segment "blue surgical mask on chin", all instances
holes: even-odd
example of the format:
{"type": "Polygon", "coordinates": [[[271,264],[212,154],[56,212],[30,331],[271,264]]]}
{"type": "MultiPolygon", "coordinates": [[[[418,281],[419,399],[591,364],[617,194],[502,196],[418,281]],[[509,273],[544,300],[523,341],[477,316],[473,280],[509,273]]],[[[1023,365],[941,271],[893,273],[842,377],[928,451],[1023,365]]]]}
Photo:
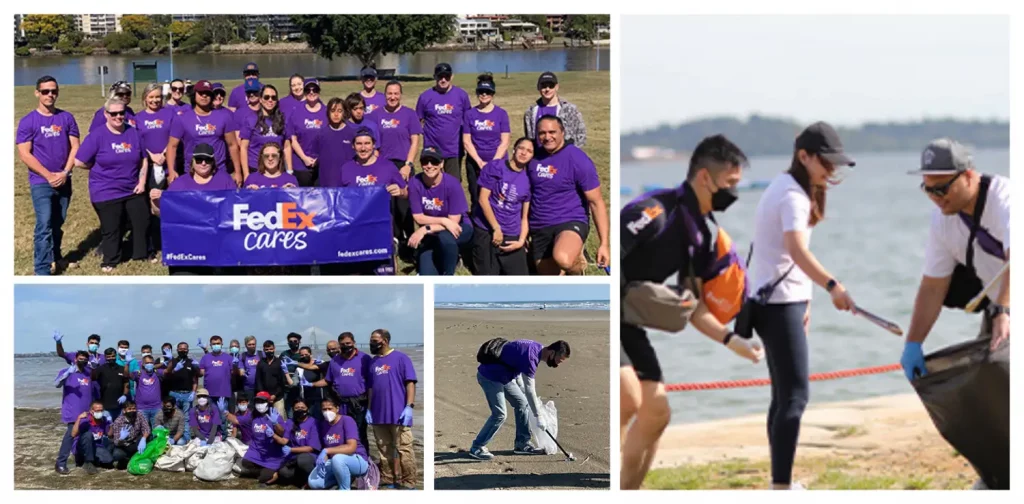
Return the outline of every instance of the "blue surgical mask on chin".
{"type": "Polygon", "coordinates": [[[94,353],[98,351],[99,345],[97,344],[91,344],[87,346],[90,352],[94,353]]]}
{"type": "Polygon", "coordinates": [[[211,345],[211,351],[216,352],[220,352],[222,347],[221,345],[211,345]]]}

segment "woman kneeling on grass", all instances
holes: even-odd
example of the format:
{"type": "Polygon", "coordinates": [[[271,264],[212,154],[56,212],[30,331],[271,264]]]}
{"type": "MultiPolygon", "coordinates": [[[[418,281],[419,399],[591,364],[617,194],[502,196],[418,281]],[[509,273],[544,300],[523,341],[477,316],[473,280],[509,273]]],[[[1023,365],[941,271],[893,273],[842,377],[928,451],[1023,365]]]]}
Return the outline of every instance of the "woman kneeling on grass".
{"type": "Polygon", "coordinates": [[[467,216],[468,207],[460,181],[455,177],[443,172],[444,157],[436,147],[425,147],[420,155],[423,172],[409,179],[410,206],[414,221],[421,227],[408,239],[409,246],[415,249],[419,275],[454,275],[458,262],[460,249],[465,247],[472,241],[473,227],[467,216]]]}

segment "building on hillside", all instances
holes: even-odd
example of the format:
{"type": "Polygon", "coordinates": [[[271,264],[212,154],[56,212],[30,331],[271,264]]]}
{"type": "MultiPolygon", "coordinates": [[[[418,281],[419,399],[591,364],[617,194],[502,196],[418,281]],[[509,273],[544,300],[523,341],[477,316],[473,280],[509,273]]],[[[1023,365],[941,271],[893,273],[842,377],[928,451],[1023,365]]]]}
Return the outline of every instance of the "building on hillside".
{"type": "Polygon", "coordinates": [[[498,29],[491,20],[481,17],[476,17],[472,18],[456,18],[458,40],[468,42],[487,41],[497,39],[500,35],[498,29]]]}
{"type": "Polygon", "coordinates": [[[77,30],[91,37],[102,37],[110,33],[121,32],[122,30],[120,22],[123,14],[79,14],[73,16],[75,21],[75,26],[77,30]]]}
{"type": "Polygon", "coordinates": [[[540,28],[536,24],[515,19],[511,19],[500,22],[499,26],[501,33],[510,32],[513,37],[520,36],[538,36],[540,33],[540,28]]]}
{"type": "Polygon", "coordinates": [[[247,31],[249,39],[254,39],[256,31],[260,26],[266,26],[269,30],[271,40],[286,40],[298,38],[301,34],[292,19],[291,15],[286,14],[284,15],[250,15],[246,16],[247,31]]]}

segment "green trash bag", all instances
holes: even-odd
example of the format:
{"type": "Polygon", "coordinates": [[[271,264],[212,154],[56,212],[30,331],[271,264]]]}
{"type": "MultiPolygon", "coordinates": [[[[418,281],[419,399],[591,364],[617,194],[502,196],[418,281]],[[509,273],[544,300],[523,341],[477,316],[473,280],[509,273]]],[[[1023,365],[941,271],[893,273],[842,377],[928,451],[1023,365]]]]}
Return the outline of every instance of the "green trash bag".
{"type": "Polygon", "coordinates": [[[168,431],[165,427],[161,426],[152,431],[153,440],[148,442],[144,451],[136,454],[130,459],[127,470],[130,474],[137,475],[146,475],[152,471],[156,460],[164,453],[168,446],[168,431]]]}

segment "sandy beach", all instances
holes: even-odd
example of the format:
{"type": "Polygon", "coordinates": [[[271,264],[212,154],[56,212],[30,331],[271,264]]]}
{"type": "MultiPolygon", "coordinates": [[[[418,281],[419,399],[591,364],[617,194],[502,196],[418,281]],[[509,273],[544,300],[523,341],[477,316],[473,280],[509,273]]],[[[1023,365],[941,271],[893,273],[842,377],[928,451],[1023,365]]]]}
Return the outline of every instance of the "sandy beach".
{"type": "Polygon", "coordinates": [[[435,489],[566,489],[608,488],[610,483],[609,446],[609,317],[606,311],[572,310],[436,310],[435,315],[435,478],[435,489]],[[559,442],[578,459],[569,463],[562,454],[523,456],[512,454],[515,428],[511,413],[489,446],[495,457],[492,461],[478,461],[465,454],[490,412],[476,379],[476,352],[482,342],[497,336],[513,339],[530,339],[546,344],[562,338],[571,345],[571,358],[556,369],[541,365],[537,371],[538,394],[543,401],[553,400],[558,410],[559,442]]]}
{"type": "MultiPolygon", "coordinates": [[[[970,466],[938,433],[916,395],[892,395],[856,401],[810,405],[803,418],[793,477],[811,489],[968,489],[978,477],[970,466]]],[[[652,489],[749,488],[767,488],[770,481],[770,465],[764,414],[738,418],[673,426],[665,431],[651,472],[643,486],[652,489]]]]}
{"type": "MultiPolygon", "coordinates": [[[[14,412],[15,428],[14,453],[14,480],[16,489],[48,489],[59,490],[82,489],[97,489],[112,490],[116,489],[225,490],[239,490],[258,489],[259,485],[255,479],[234,478],[220,482],[210,482],[194,481],[192,473],[156,471],[144,476],[133,476],[124,471],[104,470],[93,476],[87,475],[83,469],[73,467],[73,459],[69,460],[70,475],[62,476],[54,472],[54,464],[65,427],[60,421],[60,411],[56,409],[38,409],[16,408],[14,412]]],[[[417,488],[422,489],[423,459],[422,422],[419,422],[420,428],[414,428],[414,445],[419,471],[417,488]]],[[[371,429],[369,434],[371,447],[368,451],[371,457],[376,457],[375,443],[371,429]]],[[[282,490],[295,488],[273,485],[267,490],[282,490]]]]}

